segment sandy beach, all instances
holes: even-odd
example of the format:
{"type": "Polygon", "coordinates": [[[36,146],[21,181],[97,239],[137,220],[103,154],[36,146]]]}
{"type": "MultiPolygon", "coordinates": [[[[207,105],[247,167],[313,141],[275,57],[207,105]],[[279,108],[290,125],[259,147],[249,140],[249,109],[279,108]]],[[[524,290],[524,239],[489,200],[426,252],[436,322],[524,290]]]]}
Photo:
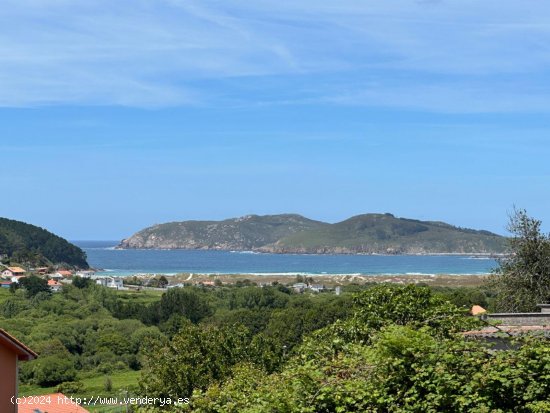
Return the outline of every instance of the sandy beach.
{"type": "MultiPolygon", "coordinates": [[[[487,275],[479,275],[475,274],[465,275],[452,275],[448,274],[426,275],[403,274],[401,275],[389,274],[371,275],[344,274],[340,275],[314,275],[306,277],[313,283],[318,284],[323,284],[328,287],[342,285],[377,283],[416,284],[424,284],[436,286],[447,286],[451,287],[468,286],[481,286],[487,278],[487,275]]],[[[225,284],[233,284],[239,281],[249,280],[259,285],[270,284],[274,282],[278,282],[282,284],[291,284],[297,281],[297,276],[303,276],[300,274],[270,274],[266,275],[250,274],[204,274],[183,273],[167,277],[170,285],[175,285],[183,283],[190,284],[211,283],[218,280],[225,284]]],[[[139,275],[138,277],[148,278],[152,277],[152,275],[139,275]]]]}

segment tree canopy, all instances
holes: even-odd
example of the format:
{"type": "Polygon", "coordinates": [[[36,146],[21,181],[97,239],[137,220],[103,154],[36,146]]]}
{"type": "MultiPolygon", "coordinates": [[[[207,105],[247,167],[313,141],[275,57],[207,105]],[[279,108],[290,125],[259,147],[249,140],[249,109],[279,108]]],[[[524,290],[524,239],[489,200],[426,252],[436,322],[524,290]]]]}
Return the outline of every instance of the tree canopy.
{"type": "Polygon", "coordinates": [[[56,264],[62,263],[81,268],[88,268],[88,264],[86,260],[86,254],[78,247],[70,243],[66,240],[42,228],[19,221],[4,218],[0,218],[0,254],[7,254],[10,259],[18,263],[33,265],[43,265],[51,263],[56,264]]]}
{"type": "Polygon", "coordinates": [[[512,235],[509,241],[508,255],[499,261],[499,266],[493,273],[490,279],[490,285],[496,292],[496,307],[498,311],[521,312],[536,311],[539,303],[550,302],[550,236],[541,232],[541,221],[529,216],[525,210],[515,210],[510,217],[508,228],[512,235]]]}
{"type": "Polygon", "coordinates": [[[48,285],[48,281],[46,279],[33,275],[32,276],[24,277],[19,280],[19,284],[21,288],[25,289],[28,297],[33,297],[42,292],[48,294],[52,292],[48,285]]]}

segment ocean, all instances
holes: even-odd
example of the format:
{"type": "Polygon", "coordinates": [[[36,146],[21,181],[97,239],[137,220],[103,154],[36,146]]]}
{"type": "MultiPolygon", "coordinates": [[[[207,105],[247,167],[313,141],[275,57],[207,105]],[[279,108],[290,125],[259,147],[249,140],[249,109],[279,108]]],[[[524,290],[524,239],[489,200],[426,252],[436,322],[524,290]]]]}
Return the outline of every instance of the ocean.
{"type": "Polygon", "coordinates": [[[432,275],[437,274],[486,274],[498,265],[494,259],[486,257],[450,255],[425,255],[419,256],[397,255],[316,255],[294,254],[269,254],[244,252],[189,250],[117,250],[113,248],[119,241],[72,241],[87,253],[89,263],[92,267],[102,269],[101,273],[120,276],[136,274],[160,274],[171,275],[179,273],[218,274],[309,274],[313,275],[332,274],[348,274],[365,275],[388,274],[432,275]]]}

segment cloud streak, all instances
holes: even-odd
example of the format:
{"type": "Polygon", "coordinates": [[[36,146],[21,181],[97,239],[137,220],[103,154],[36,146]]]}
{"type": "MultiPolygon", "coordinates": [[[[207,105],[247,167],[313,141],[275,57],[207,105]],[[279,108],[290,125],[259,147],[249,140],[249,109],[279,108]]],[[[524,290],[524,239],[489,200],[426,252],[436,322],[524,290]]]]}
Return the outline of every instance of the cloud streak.
{"type": "Polygon", "coordinates": [[[151,0],[131,1],[83,0],[76,2],[61,0],[6,0],[0,13],[0,107],[22,107],[48,105],[116,105],[136,107],[156,107],[190,105],[327,104],[381,106],[445,112],[485,112],[548,111],[550,95],[542,85],[547,83],[550,64],[550,6],[540,2],[526,5],[508,1],[389,2],[344,0],[329,3],[306,0],[289,3],[266,1],[216,1],[151,0]]]}

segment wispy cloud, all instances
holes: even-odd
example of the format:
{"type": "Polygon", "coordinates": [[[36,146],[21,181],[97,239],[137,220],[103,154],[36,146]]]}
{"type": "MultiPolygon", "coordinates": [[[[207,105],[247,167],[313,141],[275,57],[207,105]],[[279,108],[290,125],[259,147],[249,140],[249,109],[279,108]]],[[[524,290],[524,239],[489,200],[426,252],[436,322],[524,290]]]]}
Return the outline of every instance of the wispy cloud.
{"type": "Polygon", "coordinates": [[[306,0],[291,2],[259,1],[169,0],[114,1],[102,0],[5,0],[0,14],[0,107],[60,104],[118,105],[152,107],[178,105],[317,103],[394,106],[433,111],[467,112],[549,110],[550,93],[539,84],[547,84],[550,65],[550,5],[541,2],[526,4],[509,1],[395,1],[391,2],[348,0],[325,2],[306,0]]]}

